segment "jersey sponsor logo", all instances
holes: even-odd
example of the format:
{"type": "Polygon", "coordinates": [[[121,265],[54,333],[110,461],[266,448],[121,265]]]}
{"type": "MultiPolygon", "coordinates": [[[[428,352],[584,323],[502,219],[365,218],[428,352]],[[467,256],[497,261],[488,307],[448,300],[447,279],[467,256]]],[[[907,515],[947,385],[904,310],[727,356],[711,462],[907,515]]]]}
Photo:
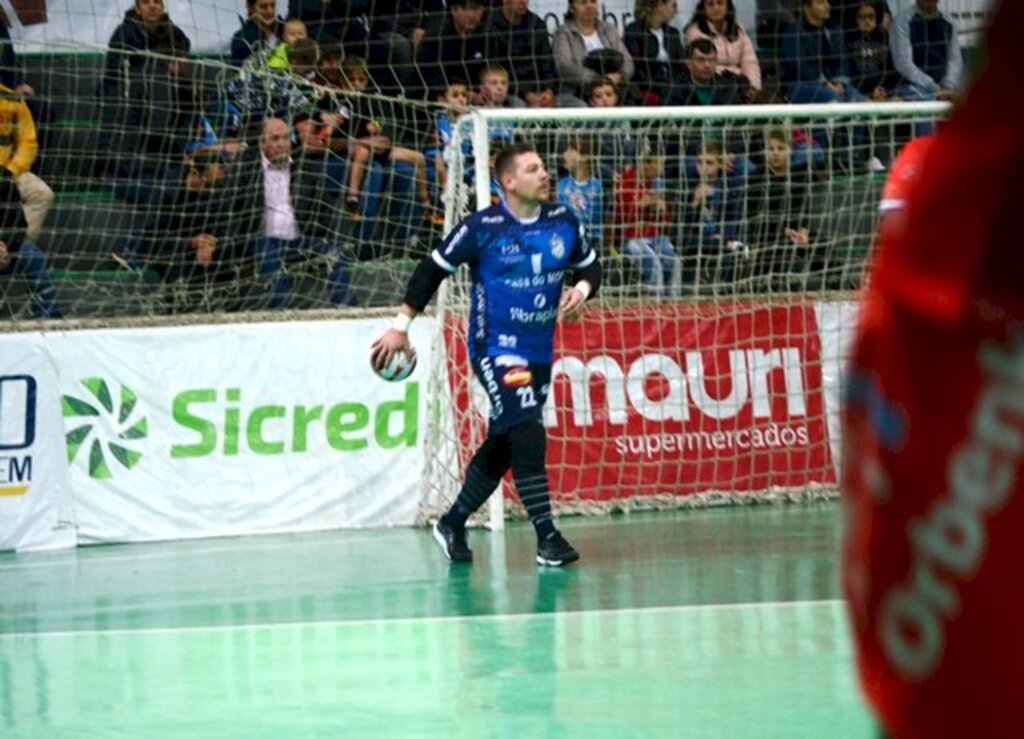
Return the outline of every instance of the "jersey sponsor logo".
{"type": "Polygon", "coordinates": [[[882,650],[895,671],[911,681],[927,678],[939,666],[946,651],[947,627],[964,611],[962,583],[972,583],[985,561],[990,533],[989,519],[998,514],[1013,496],[1017,482],[1016,471],[1024,454],[1024,405],[1021,401],[1021,391],[1024,386],[1024,339],[1014,336],[1007,345],[982,344],[976,358],[985,380],[968,424],[969,435],[953,451],[946,466],[947,492],[935,500],[926,514],[908,521],[905,529],[913,561],[905,580],[885,592],[880,605],[880,632],[882,650]]]}
{"type": "Polygon", "coordinates": [[[503,223],[506,219],[502,216],[498,215],[499,216],[485,216],[480,219],[483,224],[494,224],[503,223]]]}
{"type": "Polygon", "coordinates": [[[450,239],[448,244],[444,251],[445,254],[450,254],[456,246],[467,234],[469,232],[468,225],[463,225],[450,239]]]}
{"type": "Polygon", "coordinates": [[[550,244],[552,254],[555,258],[560,259],[564,257],[565,253],[565,243],[557,234],[552,237],[550,244]]]}
{"type": "Polygon", "coordinates": [[[553,217],[561,215],[566,212],[566,207],[563,205],[557,207],[550,211],[549,217],[553,217]]]}
{"type": "Polygon", "coordinates": [[[546,324],[551,323],[556,319],[558,311],[557,307],[554,307],[538,311],[532,311],[517,307],[510,308],[510,318],[513,322],[527,324],[546,324]]]}
{"type": "Polygon", "coordinates": [[[502,378],[502,384],[510,388],[518,388],[527,386],[532,383],[532,374],[528,368],[524,366],[509,368],[504,374],[502,378]]]}
{"type": "Polygon", "coordinates": [[[506,242],[499,245],[499,253],[504,256],[513,255],[517,255],[521,253],[521,246],[516,242],[506,242]]]}

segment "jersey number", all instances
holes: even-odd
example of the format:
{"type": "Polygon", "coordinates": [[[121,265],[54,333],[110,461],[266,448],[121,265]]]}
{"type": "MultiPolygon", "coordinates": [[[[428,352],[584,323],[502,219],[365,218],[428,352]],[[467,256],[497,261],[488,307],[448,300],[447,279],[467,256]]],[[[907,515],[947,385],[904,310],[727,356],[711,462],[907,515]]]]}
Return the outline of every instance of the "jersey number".
{"type": "Polygon", "coordinates": [[[516,393],[519,397],[521,408],[528,408],[536,406],[537,403],[534,391],[532,387],[527,386],[516,389],[516,393]]]}

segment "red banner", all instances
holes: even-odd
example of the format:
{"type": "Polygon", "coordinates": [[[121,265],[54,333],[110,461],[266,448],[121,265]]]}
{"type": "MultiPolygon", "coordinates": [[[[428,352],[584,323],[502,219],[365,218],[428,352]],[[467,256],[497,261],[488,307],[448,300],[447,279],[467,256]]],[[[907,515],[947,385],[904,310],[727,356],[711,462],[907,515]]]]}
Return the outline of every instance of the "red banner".
{"type": "MultiPolygon", "coordinates": [[[[712,304],[591,310],[584,321],[560,325],[556,340],[556,354],[545,422],[549,437],[548,462],[554,498],[603,501],[659,494],[682,496],[710,490],[744,492],[836,482],[828,441],[818,336],[813,303],[771,306],[750,304],[712,304]]],[[[465,369],[450,375],[463,381],[453,386],[460,418],[460,434],[469,454],[476,445],[469,430],[483,422],[478,412],[466,414],[471,402],[465,369]]],[[[465,348],[449,325],[449,360],[465,368],[465,348]]]]}

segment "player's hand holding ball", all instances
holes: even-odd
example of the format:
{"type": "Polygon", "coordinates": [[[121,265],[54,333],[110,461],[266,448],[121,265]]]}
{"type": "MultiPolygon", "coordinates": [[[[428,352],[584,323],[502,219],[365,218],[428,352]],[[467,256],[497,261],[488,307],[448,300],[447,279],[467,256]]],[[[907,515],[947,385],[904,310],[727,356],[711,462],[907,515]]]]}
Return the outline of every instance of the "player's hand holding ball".
{"type": "Polygon", "coordinates": [[[375,373],[384,380],[391,381],[401,381],[409,377],[416,367],[417,360],[416,353],[409,341],[407,332],[391,327],[371,345],[371,365],[375,373]]]}

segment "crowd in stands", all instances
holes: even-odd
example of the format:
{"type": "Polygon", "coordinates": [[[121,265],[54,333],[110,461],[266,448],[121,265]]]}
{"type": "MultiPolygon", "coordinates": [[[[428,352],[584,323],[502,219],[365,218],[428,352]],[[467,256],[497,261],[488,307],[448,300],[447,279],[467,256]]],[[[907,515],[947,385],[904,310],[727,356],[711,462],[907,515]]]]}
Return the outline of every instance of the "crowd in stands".
{"type": "MultiPolygon", "coordinates": [[[[109,150],[103,168],[117,196],[153,207],[146,228],[114,249],[113,259],[127,268],[154,271],[162,280],[214,285],[238,283],[242,264],[270,310],[288,305],[289,261],[320,260],[331,305],[352,305],[348,271],[354,261],[376,258],[381,242],[428,243],[443,220],[440,196],[450,172],[454,121],[470,107],[692,106],[948,99],[963,81],[963,59],[956,29],[935,0],[918,0],[895,18],[885,1],[798,0],[779,10],[782,20],[760,45],[738,20],[734,0],[699,0],[691,18],[680,25],[676,0],[636,0],[632,21],[621,29],[600,18],[597,0],[567,0],[564,20],[553,34],[525,0],[290,0],[288,18],[277,17],[275,0],[247,0],[248,14],[225,44],[230,54],[213,81],[201,74],[188,37],[167,14],[162,0],[135,0],[110,39],[101,84],[103,128],[109,150]],[[340,224],[349,229],[351,246],[336,242],[340,224]]],[[[605,254],[621,253],[653,294],[679,296],[687,285],[757,274],[769,278],[821,269],[808,193],[826,159],[852,172],[883,169],[884,163],[855,126],[839,146],[829,132],[775,124],[743,131],[702,122],[667,140],[621,122],[583,126],[547,141],[548,166],[558,173],[557,197],[574,210],[605,254]]],[[[0,282],[10,273],[27,276],[36,316],[59,315],[44,255],[35,244],[54,193],[31,171],[37,148],[36,124],[49,114],[29,84],[19,78],[11,44],[0,40],[0,184],[21,208],[8,208],[0,240],[0,282]]],[[[514,128],[497,126],[490,135],[497,145],[518,135],[514,128]]],[[[466,178],[474,175],[469,147],[461,151],[466,178]]]]}

